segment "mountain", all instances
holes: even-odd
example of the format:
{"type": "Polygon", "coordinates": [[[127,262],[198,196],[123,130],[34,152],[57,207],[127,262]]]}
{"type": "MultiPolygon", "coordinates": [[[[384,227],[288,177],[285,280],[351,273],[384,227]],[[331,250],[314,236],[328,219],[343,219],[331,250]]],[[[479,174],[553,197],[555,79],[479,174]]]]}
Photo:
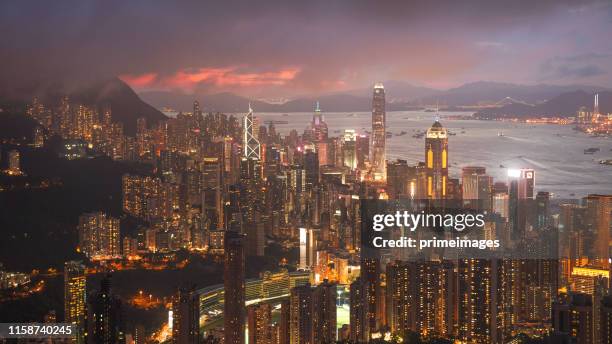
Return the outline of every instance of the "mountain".
{"type": "MultiPolygon", "coordinates": [[[[496,108],[483,109],[476,113],[476,117],[484,118],[521,117],[538,116],[551,116],[570,117],[575,116],[579,108],[585,106],[589,111],[593,111],[593,104],[594,100],[592,92],[586,92],[581,90],[561,94],[545,102],[539,104],[533,105],[518,103],[512,103],[496,108]]],[[[599,92],[600,113],[608,113],[612,112],[612,91],[599,92]]]]}
{"type": "Polygon", "coordinates": [[[166,119],[166,116],[158,110],[142,100],[126,83],[116,77],[108,80],[97,81],[89,85],[70,94],[71,102],[87,104],[96,106],[100,109],[110,106],[112,113],[112,120],[123,123],[125,133],[129,135],[134,135],[136,131],[136,120],[141,117],[146,119],[148,125],[155,125],[158,121],[166,119]]]}
{"type": "Polygon", "coordinates": [[[139,96],[124,82],[116,77],[79,83],[79,87],[69,86],[71,82],[61,81],[41,84],[34,87],[24,88],[17,90],[4,91],[0,96],[3,104],[10,104],[13,111],[18,103],[22,111],[25,104],[29,103],[35,95],[44,103],[53,106],[58,105],[62,97],[67,94],[72,104],[82,104],[90,106],[95,106],[101,111],[110,105],[113,121],[123,123],[125,134],[134,135],[136,130],[136,119],[143,116],[150,126],[167,117],[155,108],[141,100],[139,96]]]}
{"type": "MultiPolygon", "coordinates": [[[[385,88],[387,101],[390,103],[407,102],[422,98],[439,94],[444,91],[420,86],[416,86],[407,82],[402,81],[390,80],[383,83],[385,88]]],[[[346,94],[358,97],[363,97],[368,98],[372,97],[372,87],[364,88],[346,91],[342,92],[342,94],[346,94]]]]}
{"type": "Polygon", "coordinates": [[[583,85],[549,85],[545,84],[529,85],[524,85],[505,83],[480,81],[462,85],[458,87],[449,89],[436,95],[423,97],[417,100],[418,103],[425,104],[434,104],[438,103],[447,106],[462,106],[491,105],[499,102],[506,98],[511,98],[518,102],[523,102],[533,104],[541,103],[546,101],[561,94],[579,90],[592,93],[604,90],[602,87],[583,85]]]}
{"type": "MultiPolygon", "coordinates": [[[[522,85],[506,83],[481,81],[467,84],[446,90],[438,90],[417,86],[401,81],[388,81],[384,83],[387,96],[387,111],[411,110],[438,104],[443,108],[452,108],[466,106],[494,106],[501,107],[509,105],[524,107],[534,104],[539,104],[565,93],[581,90],[588,93],[603,91],[602,87],[583,85],[522,85]]],[[[319,101],[324,112],[344,112],[371,111],[372,88],[361,88],[342,92],[325,94],[320,96],[305,96],[294,99],[281,104],[252,100],[252,107],[258,112],[309,112],[313,110],[315,101],[319,101]]],[[[167,106],[180,111],[191,111],[194,100],[198,100],[205,111],[234,112],[244,112],[247,108],[249,102],[248,98],[230,93],[221,93],[208,95],[200,94],[188,94],[169,91],[141,92],[141,98],[158,109],[167,106]]]]}

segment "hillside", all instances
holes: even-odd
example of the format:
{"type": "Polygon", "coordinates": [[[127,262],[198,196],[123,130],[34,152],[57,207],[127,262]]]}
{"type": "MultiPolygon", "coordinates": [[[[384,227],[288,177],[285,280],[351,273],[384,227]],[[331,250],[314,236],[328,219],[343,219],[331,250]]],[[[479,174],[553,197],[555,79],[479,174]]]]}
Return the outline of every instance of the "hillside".
{"type": "MultiPolygon", "coordinates": [[[[480,118],[496,118],[509,117],[516,118],[534,116],[551,116],[570,117],[575,116],[580,107],[585,106],[589,111],[593,111],[593,93],[580,90],[571,92],[564,93],[540,104],[534,105],[529,105],[518,103],[513,103],[497,108],[492,108],[481,110],[475,115],[480,118]]],[[[599,92],[600,112],[604,113],[608,113],[612,112],[612,91],[599,92]]]]}

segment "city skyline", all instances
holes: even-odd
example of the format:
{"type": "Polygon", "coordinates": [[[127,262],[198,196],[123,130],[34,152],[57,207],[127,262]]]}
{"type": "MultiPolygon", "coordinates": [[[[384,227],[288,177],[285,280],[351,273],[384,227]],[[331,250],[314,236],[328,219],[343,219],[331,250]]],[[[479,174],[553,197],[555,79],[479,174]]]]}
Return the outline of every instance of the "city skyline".
{"type": "Polygon", "coordinates": [[[162,3],[109,1],[101,2],[61,2],[46,7],[30,1],[0,4],[0,179],[0,340],[86,344],[311,344],[387,343],[400,344],[612,344],[612,78],[612,46],[606,41],[612,28],[612,3],[605,1],[392,1],[253,1],[162,3]]]}

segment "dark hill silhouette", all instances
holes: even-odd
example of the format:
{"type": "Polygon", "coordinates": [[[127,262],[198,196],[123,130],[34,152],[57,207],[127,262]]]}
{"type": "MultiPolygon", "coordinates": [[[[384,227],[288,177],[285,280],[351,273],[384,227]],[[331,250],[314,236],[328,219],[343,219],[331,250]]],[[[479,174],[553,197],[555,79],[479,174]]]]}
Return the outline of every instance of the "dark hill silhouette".
{"type": "MultiPolygon", "coordinates": [[[[575,116],[577,111],[582,107],[586,107],[589,111],[593,111],[594,93],[578,90],[580,91],[567,92],[553,98],[543,103],[535,105],[529,105],[518,103],[513,103],[497,108],[483,109],[475,115],[480,118],[522,117],[539,116],[551,116],[570,117],[575,116]]],[[[608,113],[612,112],[612,91],[599,92],[600,113],[608,113]]]]}

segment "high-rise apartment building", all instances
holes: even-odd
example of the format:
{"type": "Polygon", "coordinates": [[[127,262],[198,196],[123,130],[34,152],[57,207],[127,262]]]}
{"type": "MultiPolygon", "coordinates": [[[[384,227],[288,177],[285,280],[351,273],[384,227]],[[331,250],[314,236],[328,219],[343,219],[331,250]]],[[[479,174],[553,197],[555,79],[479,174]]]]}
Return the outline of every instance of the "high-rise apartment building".
{"type": "Polygon", "coordinates": [[[244,344],[245,340],[245,255],[245,242],[243,234],[233,231],[225,231],[224,250],[225,255],[224,262],[224,288],[225,292],[224,313],[224,322],[225,344],[244,344]]]}
{"type": "Polygon", "coordinates": [[[80,261],[70,261],[65,263],[64,268],[64,321],[73,325],[77,331],[77,334],[71,342],[81,344],[85,343],[86,307],[86,282],[85,267],[80,261]]]}
{"type": "Polygon", "coordinates": [[[79,238],[79,246],[81,250],[88,258],[96,260],[118,258],[121,254],[120,229],[120,223],[119,219],[111,217],[104,213],[99,212],[87,213],[80,216],[78,228],[79,238]]]}

